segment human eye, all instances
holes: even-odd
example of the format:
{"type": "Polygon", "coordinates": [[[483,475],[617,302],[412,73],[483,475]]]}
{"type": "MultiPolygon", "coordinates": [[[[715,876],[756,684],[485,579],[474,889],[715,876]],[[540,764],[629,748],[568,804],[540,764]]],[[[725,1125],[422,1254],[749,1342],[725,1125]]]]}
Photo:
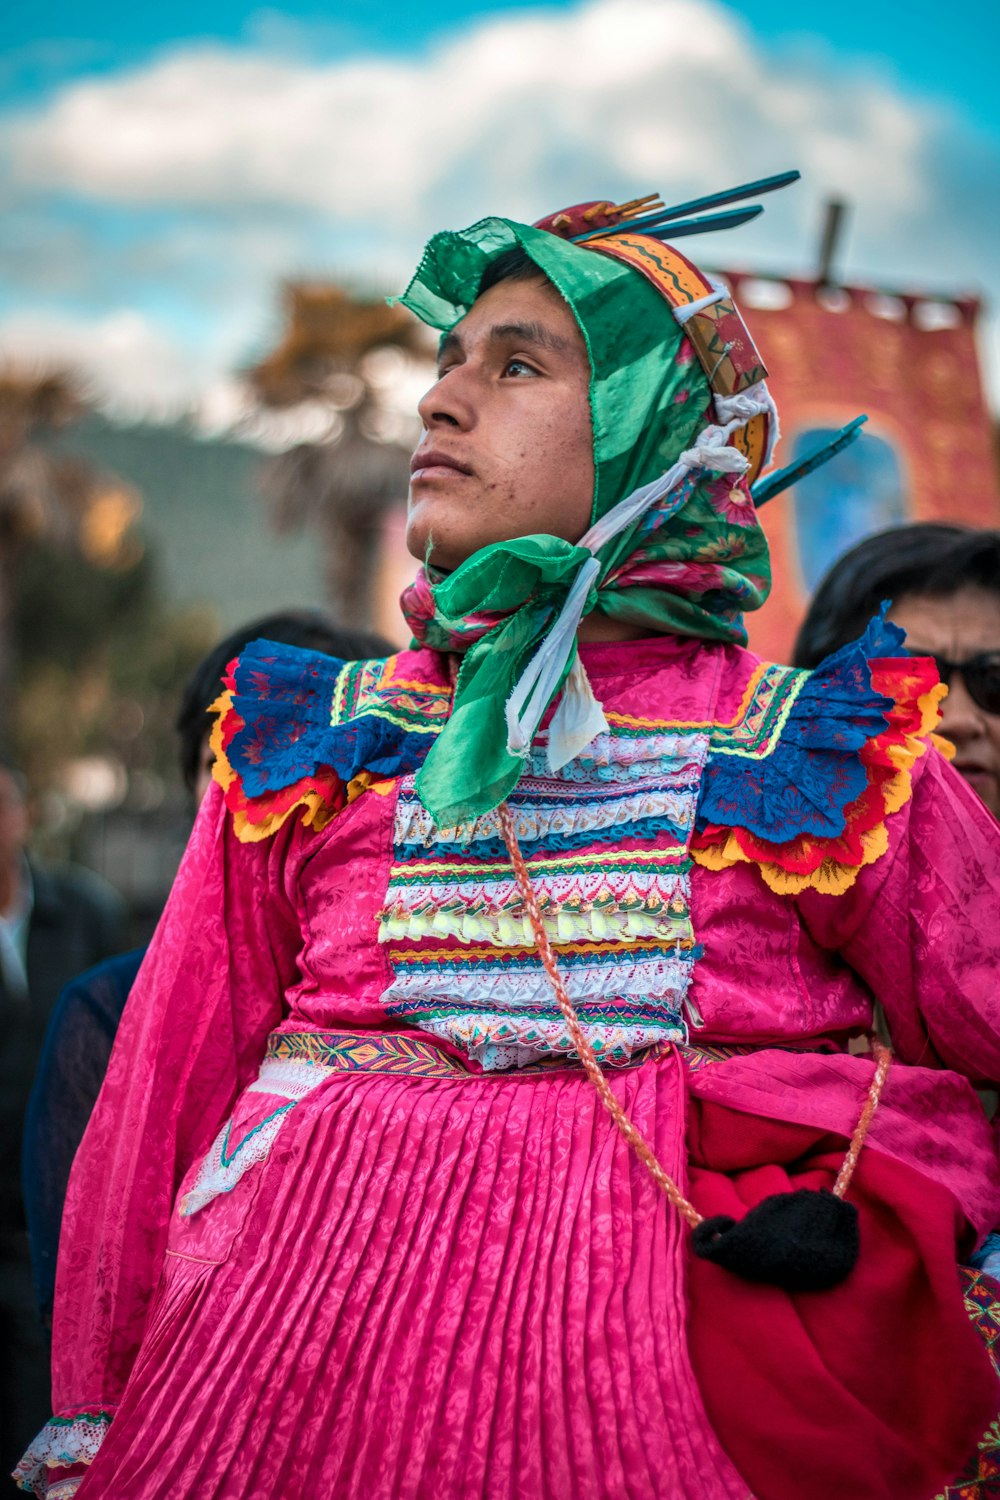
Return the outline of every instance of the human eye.
{"type": "Polygon", "coordinates": [[[533,377],[539,373],[536,367],[523,357],[513,356],[506,360],[503,369],[503,378],[522,378],[526,376],[533,377]]]}

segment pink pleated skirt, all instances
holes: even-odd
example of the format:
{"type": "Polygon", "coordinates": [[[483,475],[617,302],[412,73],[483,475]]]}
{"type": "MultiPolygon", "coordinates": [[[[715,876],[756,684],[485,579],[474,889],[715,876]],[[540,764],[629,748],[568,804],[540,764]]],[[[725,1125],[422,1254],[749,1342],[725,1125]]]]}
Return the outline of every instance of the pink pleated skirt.
{"type": "MultiPolygon", "coordinates": [[[[265,1156],[187,1218],[175,1211],[164,1274],[123,1404],[79,1493],[81,1500],[301,1500],[442,1500],[446,1497],[534,1500],[747,1500],[748,1489],[723,1452],[707,1418],[687,1354],[682,1225],[622,1141],[580,1070],[569,1068],[520,1076],[395,1076],[362,1070],[337,1074],[286,1110],[265,1156]]],[[[684,1180],[685,1094],[681,1063],[669,1055],[618,1074],[614,1089],[667,1168],[684,1180]]],[[[259,1093],[242,1096],[228,1140],[229,1153],[274,1131],[275,1101],[259,1093]]],[[[177,1201],[193,1189],[193,1170],[177,1201]]]]}

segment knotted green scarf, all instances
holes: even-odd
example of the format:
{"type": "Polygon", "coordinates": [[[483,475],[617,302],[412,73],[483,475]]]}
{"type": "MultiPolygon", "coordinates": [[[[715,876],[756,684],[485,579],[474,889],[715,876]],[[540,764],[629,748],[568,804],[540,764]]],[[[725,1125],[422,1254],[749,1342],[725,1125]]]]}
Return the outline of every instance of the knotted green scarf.
{"type": "MultiPolygon", "coordinates": [[[[431,240],[401,301],[429,325],[447,332],[466,315],[477,297],[484,273],[495,258],[519,245],[559,291],[573,311],[588,352],[595,474],[592,522],[604,516],[624,497],[663,475],[715,419],[706,377],[667,302],[637,271],[529,226],[492,217],[464,231],[440,233],[431,240]]],[[[525,762],[508,751],[504,707],[516,683],[557,617],[589,551],[551,536],[538,535],[484,546],[446,577],[426,568],[403,597],[403,609],[418,641],[463,655],[451,719],[436,741],[417,779],[418,794],[440,827],[450,827],[492,809],[514,788],[525,762]]],[[[586,606],[655,633],[668,632],[745,642],[742,612],[762,604],[771,584],[767,548],[744,480],[699,468],[625,531],[597,551],[599,570],[586,606]]],[[[561,688],[576,658],[573,647],[550,698],[561,688]]]]}

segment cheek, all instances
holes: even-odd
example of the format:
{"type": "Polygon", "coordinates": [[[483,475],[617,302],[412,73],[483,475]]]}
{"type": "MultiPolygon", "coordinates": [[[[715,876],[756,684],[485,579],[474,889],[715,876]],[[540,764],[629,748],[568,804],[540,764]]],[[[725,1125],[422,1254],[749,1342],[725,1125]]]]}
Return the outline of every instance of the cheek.
{"type": "Polygon", "coordinates": [[[595,468],[592,448],[593,440],[589,420],[584,424],[577,422],[571,431],[564,431],[561,449],[557,448],[555,454],[555,478],[558,492],[563,495],[564,534],[576,542],[590,526],[595,484],[595,468]]]}
{"type": "Polygon", "coordinates": [[[995,772],[1000,776],[1000,715],[986,714],[984,720],[987,737],[991,747],[995,772]]]}
{"type": "Polygon", "coordinates": [[[589,411],[581,418],[575,411],[567,418],[558,413],[537,428],[532,443],[518,443],[518,456],[523,473],[532,475],[530,484],[514,488],[512,503],[531,509],[530,529],[555,534],[575,543],[589,527],[593,501],[594,469],[589,411]]]}

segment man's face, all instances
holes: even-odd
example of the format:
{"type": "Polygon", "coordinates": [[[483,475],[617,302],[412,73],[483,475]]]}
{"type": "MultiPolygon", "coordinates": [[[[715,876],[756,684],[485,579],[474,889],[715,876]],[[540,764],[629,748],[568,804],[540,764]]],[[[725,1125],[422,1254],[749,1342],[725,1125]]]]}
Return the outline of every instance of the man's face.
{"type": "Polygon", "coordinates": [[[483,294],[442,344],[438,379],[418,407],[426,431],[412,461],[406,546],[417,559],[428,559],[443,570],[452,570],[475,551],[490,543],[542,532],[576,543],[589,526],[594,480],[589,394],[590,369],[583,340],[569,307],[546,279],[501,282],[483,294]]]}

